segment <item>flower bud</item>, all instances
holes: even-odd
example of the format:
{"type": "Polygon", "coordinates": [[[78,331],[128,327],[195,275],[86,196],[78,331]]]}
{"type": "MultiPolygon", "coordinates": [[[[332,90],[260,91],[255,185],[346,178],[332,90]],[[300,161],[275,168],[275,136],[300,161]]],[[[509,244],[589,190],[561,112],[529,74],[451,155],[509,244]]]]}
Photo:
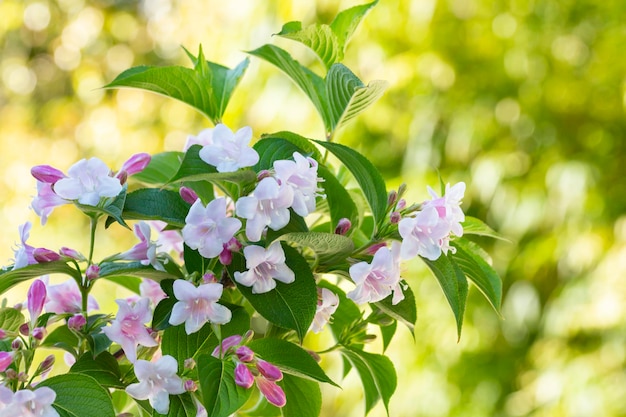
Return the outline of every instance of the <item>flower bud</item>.
{"type": "Polygon", "coordinates": [[[270,403],[278,407],[283,407],[286,403],[286,397],[284,392],[281,387],[274,382],[268,380],[264,378],[257,378],[256,380],[257,386],[262,394],[267,400],[270,403]]]}
{"type": "Polygon", "coordinates": [[[189,370],[194,369],[196,365],[196,361],[192,358],[186,358],[184,362],[184,368],[189,370]]]}
{"type": "Polygon", "coordinates": [[[401,210],[405,208],[406,206],[406,200],[404,199],[400,199],[397,204],[396,206],[396,210],[401,210]]]}
{"type": "Polygon", "coordinates": [[[43,340],[43,339],[47,333],[46,329],[43,327],[37,327],[32,330],[32,334],[33,338],[40,341],[43,340]]]}
{"type": "Polygon", "coordinates": [[[397,201],[398,199],[398,194],[395,190],[391,190],[388,195],[388,199],[387,203],[388,207],[393,207],[397,201]]]}
{"type": "Polygon", "coordinates": [[[139,154],[132,155],[122,166],[118,175],[122,172],[126,172],[129,177],[140,172],[144,170],[151,160],[151,156],[146,153],[137,153],[139,154]]]}
{"type": "Polygon", "coordinates": [[[38,279],[34,280],[29,289],[27,295],[27,308],[29,312],[31,323],[34,323],[41,313],[43,309],[46,299],[47,295],[46,286],[43,281],[38,279]]]}
{"type": "Polygon", "coordinates": [[[0,329],[0,340],[6,338],[7,336],[7,334],[5,330],[4,329],[0,329]]]}
{"type": "Polygon", "coordinates": [[[256,366],[259,371],[267,380],[274,381],[280,381],[283,377],[282,372],[274,365],[268,362],[261,360],[257,361],[256,366]]]}
{"type": "Polygon", "coordinates": [[[257,180],[260,181],[265,178],[270,177],[271,177],[272,173],[268,170],[261,170],[257,175],[257,180]]]}
{"type": "Polygon", "coordinates": [[[54,184],[59,180],[65,178],[65,174],[61,171],[55,168],[48,165],[39,165],[31,168],[31,175],[36,179],[44,183],[54,184]]]}
{"type": "Polygon", "coordinates": [[[243,335],[242,340],[242,344],[245,344],[252,340],[254,336],[254,331],[251,329],[250,329],[243,335]]]}
{"type": "Polygon", "coordinates": [[[52,355],[48,355],[44,360],[39,366],[37,372],[40,374],[44,374],[48,373],[51,369],[55,362],[55,357],[52,355]]]}
{"type": "Polygon", "coordinates": [[[91,264],[86,270],[85,275],[88,280],[94,280],[98,278],[99,277],[100,267],[96,264],[91,264]]]}
{"type": "Polygon", "coordinates": [[[77,251],[73,249],[65,247],[62,247],[59,252],[62,256],[68,257],[76,260],[81,261],[85,260],[84,256],[77,251]]]}
{"type": "Polygon", "coordinates": [[[185,391],[190,392],[195,392],[198,388],[197,384],[193,380],[189,379],[189,380],[184,381],[184,387],[185,391]]]}
{"type": "Polygon", "coordinates": [[[407,189],[407,187],[406,183],[402,183],[398,188],[398,197],[401,198],[402,198],[405,193],[407,189]]]}
{"type": "Polygon", "coordinates": [[[116,176],[122,186],[123,185],[127,182],[128,177],[128,173],[125,171],[120,171],[116,176]]]}
{"type": "Polygon", "coordinates": [[[16,379],[18,375],[17,373],[18,372],[13,369],[7,369],[5,373],[6,378],[7,380],[11,380],[16,379]]]}
{"type": "Polygon", "coordinates": [[[241,346],[236,349],[236,354],[240,361],[245,362],[251,362],[254,358],[254,352],[247,346],[241,346]]]}
{"type": "Polygon", "coordinates": [[[213,283],[217,283],[217,279],[214,273],[212,272],[208,272],[204,274],[202,278],[204,284],[213,283]]]}
{"type": "Polygon", "coordinates": [[[349,231],[351,227],[351,223],[349,219],[345,218],[341,218],[338,222],[338,223],[335,229],[334,233],[340,235],[345,235],[349,231]]]}
{"type": "Polygon", "coordinates": [[[243,338],[239,335],[232,335],[222,340],[221,344],[216,347],[212,353],[212,356],[217,357],[221,357],[231,348],[240,344],[243,338]]]}
{"type": "MultiPolygon", "coordinates": [[[[24,336],[28,336],[30,332],[30,328],[28,323],[23,323],[19,328],[19,332],[24,336]]],[[[16,340],[18,340],[17,338],[16,340]]]]}
{"type": "Polygon", "coordinates": [[[384,242],[381,242],[374,244],[367,248],[366,253],[370,255],[374,255],[379,249],[386,246],[386,243],[384,242]]]}
{"type": "Polygon", "coordinates": [[[226,248],[224,248],[220,254],[219,257],[219,261],[221,264],[226,266],[231,264],[232,260],[232,252],[226,248]]]}
{"type": "Polygon", "coordinates": [[[22,341],[19,339],[17,338],[12,341],[11,346],[12,350],[20,350],[22,347],[22,341]]]}
{"type": "Polygon", "coordinates": [[[37,263],[44,263],[57,261],[61,259],[61,256],[57,253],[49,249],[45,248],[35,248],[33,252],[33,256],[37,263]]]}
{"type": "Polygon", "coordinates": [[[86,324],[86,318],[82,315],[80,313],[69,318],[67,324],[70,329],[75,331],[79,331],[83,329],[83,328],[86,324]]]}
{"type": "Polygon", "coordinates": [[[390,220],[391,224],[398,224],[401,219],[401,216],[399,212],[395,211],[393,212],[392,212],[390,216],[390,220]]]}
{"type": "Polygon", "coordinates": [[[17,380],[20,382],[24,382],[28,381],[29,377],[25,372],[19,372],[17,376],[17,380]]]}
{"type": "Polygon", "coordinates": [[[13,358],[15,354],[14,352],[6,352],[2,351],[1,353],[0,351],[0,372],[3,372],[7,370],[7,369],[11,364],[13,360],[13,358]]]}
{"type": "Polygon", "coordinates": [[[254,377],[251,372],[247,365],[242,363],[238,363],[235,368],[234,375],[235,373],[235,383],[240,386],[247,389],[253,385],[254,381],[254,377]]]}
{"type": "Polygon", "coordinates": [[[179,190],[179,194],[184,201],[190,204],[194,204],[197,199],[199,198],[196,192],[190,188],[188,187],[182,186],[179,190]]]}

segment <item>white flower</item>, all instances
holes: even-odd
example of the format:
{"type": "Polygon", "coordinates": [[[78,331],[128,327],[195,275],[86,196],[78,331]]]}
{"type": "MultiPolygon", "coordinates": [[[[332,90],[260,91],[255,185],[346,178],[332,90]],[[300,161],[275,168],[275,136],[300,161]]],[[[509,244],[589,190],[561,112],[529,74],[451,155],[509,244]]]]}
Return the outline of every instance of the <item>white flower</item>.
{"type": "Polygon", "coordinates": [[[54,192],[59,196],[67,200],[77,200],[81,204],[95,206],[99,203],[101,198],[106,197],[116,197],[122,190],[122,186],[119,179],[111,177],[111,172],[104,162],[97,158],[93,157],[88,160],[84,159],[80,160],[69,168],[68,173],[69,177],[60,179],[54,185],[54,192]]]}
{"type": "Polygon", "coordinates": [[[292,206],[294,212],[303,217],[307,216],[311,212],[315,211],[316,203],[315,199],[317,194],[318,189],[317,185],[318,181],[317,171],[318,165],[314,159],[310,158],[306,158],[296,151],[293,154],[294,161],[288,160],[276,160],[273,165],[279,184],[284,184],[292,188],[294,196],[292,206]]]}
{"type": "Polygon", "coordinates": [[[126,388],[126,392],[135,399],[142,400],[149,400],[150,404],[159,414],[168,414],[170,401],[169,394],[175,395],[184,393],[185,391],[181,378],[176,374],[178,365],[176,359],[169,355],[164,355],[154,363],[143,360],[138,360],[134,366],[134,372],[140,382],[131,384],[126,388]]]}
{"type": "Polygon", "coordinates": [[[279,242],[274,242],[266,249],[260,246],[253,245],[247,246],[243,249],[246,260],[246,266],[249,270],[242,272],[235,272],[234,277],[235,281],[244,286],[252,287],[252,293],[257,294],[268,292],[276,287],[276,280],[280,281],[287,284],[292,283],[295,279],[295,274],[285,263],[286,258],[283,249],[279,242]]]}
{"type": "Polygon", "coordinates": [[[185,221],[186,223],[182,230],[183,239],[190,248],[198,250],[200,254],[206,258],[213,258],[219,256],[224,248],[224,244],[228,243],[233,237],[236,232],[241,228],[241,220],[227,216],[227,206],[225,198],[218,198],[213,200],[205,207],[199,199],[191,207],[185,221]]]}
{"type": "Polygon", "coordinates": [[[231,311],[223,305],[217,303],[221,296],[223,291],[222,284],[214,283],[204,284],[196,287],[191,283],[182,279],[178,279],[173,283],[174,296],[179,300],[174,306],[169,321],[173,325],[178,325],[184,322],[186,334],[190,334],[199,331],[205,323],[209,322],[217,324],[224,324],[229,322],[232,317],[231,311]]]}
{"type": "Polygon", "coordinates": [[[165,269],[157,259],[157,246],[156,242],[151,241],[151,229],[148,223],[142,221],[134,225],[134,234],[139,238],[140,242],[132,247],[131,249],[121,254],[116,256],[117,259],[138,260],[144,265],[152,265],[155,269],[163,271],[165,269]]]}
{"type": "Polygon", "coordinates": [[[51,388],[45,387],[38,388],[33,391],[26,389],[18,391],[14,393],[3,385],[0,389],[0,417],[59,417],[58,412],[51,406],[56,398],[56,393],[51,388]]]}
{"type": "Polygon", "coordinates": [[[339,300],[338,296],[327,288],[318,288],[318,301],[316,311],[310,330],[316,333],[321,332],[337,309],[339,304],[339,300]]]}
{"type": "Polygon", "coordinates": [[[385,246],[378,249],[373,258],[371,264],[363,261],[351,266],[349,270],[350,277],[356,285],[355,289],[347,294],[347,297],[351,299],[358,304],[381,301],[392,293],[394,294],[392,303],[397,304],[404,298],[400,282],[400,267],[399,263],[400,251],[400,244],[394,240],[391,249],[385,246]]]}
{"type": "Polygon", "coordinates": [[[293,191],[292,187],[281,185],[272,177],[266,177],[259,182],[251,195],[246,197],[241,197],[236,203],[236,215],[247,219],[246,228],[246,236],[252,241],[259,241],[266,226],[268,226],[274,230],[278,230],[285,226],[289,223],[290,215],[288,208],[292,205],[293,199],[293,191]]]}
{"type": "MultiPolygon", "coordinates": [[[[255,165],[259,159],[259,154],[248,145],[252,137],[252,131],[250,127],[246,127],[239,129],[235,134],[226,126],[222,124],[218,124],[214,129],[201,132],[202,140],[204,145],[199,154],[200,158],[209,165],[215,166],[218,172],[233,172],[243,167],[247,167],[255,165]]],[[[201,142],[192,139],[188,139],[188,144],[201,142]]]]}

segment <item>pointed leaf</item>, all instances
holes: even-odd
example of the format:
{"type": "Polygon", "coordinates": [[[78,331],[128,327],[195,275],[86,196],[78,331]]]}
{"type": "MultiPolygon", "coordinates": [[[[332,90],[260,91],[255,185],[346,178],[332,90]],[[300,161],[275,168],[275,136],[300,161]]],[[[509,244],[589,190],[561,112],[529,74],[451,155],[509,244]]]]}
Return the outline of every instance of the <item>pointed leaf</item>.
{"type": "Polygon", "coordinates": [[[286,405],[281,409],[283,417],[319,417],[322,404],[322,396],[319,384],[313,381],[296,377],[291,375],[284,375],[283,380],[277,383],[282,387],[286,397],[286,405]]]}
{"type": "Polygon", "coordinates": [[[23,314],[19,311],[13,308],[7,308],[0,308],[0,328],[6,332],[17,332],[20,326],[25,322],[25,318],[23,314]]]}
{"type": "Polygon", "coordinates": [[[100,264],[100,271],[99,278],[106,278],[110,276],[121,276],[128,275],[151,279],[156,281],[160,281],[164,279],[182,278],[182,274],[175,275],[169,272],[154,269],[151,265],[144,265],[139,261],[134,261],[132,262],[104,262],[100,264]]]}
{"type": "MultiPolygon", "coordinates": [[[[198,414],[196,405],[190,393],[185,393],[178,395],[170,395],[170,405],[167,416],[170,417],[196,417],[198,414]]],[[[159,415],[155,411],[153,415],[159,415]]]]}
{"type": "Polygon", "coordinates": [[[0,270],[0,295],[15,285],[33,278],[39,277],[45,275],[59,273],[65,274],[79,280],[82,279],[82,274],[63,261],[53,261],[55,262],[50,262],[28,265],[24,267],[16,269],[0,270]]]}
{"type": "Polygon", "coordinates": [[[327,69],[336,62],[340,61],[343,57],[343,49],[339,47],[339,43],[335,34],[332,30],[330,26],[323,24],[316,24],[308,26],[303,29],[301,22],[291,22],[284,25],[281,31],[276,35],[297,41],[307,46],[316,53],[327,69]]]}
{"type": "Polygon", "coordinates": [[[173,226],[181,228],[185,226],[185,219],[189,210],[189,204],[184,201],[177,192],[165,189],[143,188],[132,192],[127,195],[123,213],[124,217],[128,219],[145,220],[161,220],[173,226]]]}
{"type": "Polygon", "coordinates": [[[70,369],[70,373],[87,375],[92,377],[97,380],[100,385],[107,388],[125,389],[125,385],[121,380],[121,374],[117,360],[108,352],[103,352],[94,358],[91,352],[87,352],[80,357],[70,369]]]}
{"type": "Polygon", "coordinates": [[[56,396],[53,406],[59,413],[63,417],[114,417],[115,413],[111,399],[108,391],[104,388],[92,377],[82,374],[64,374],[48,378],[39,383],[37,387],[48,387],[52,389],[56,392],[56,396]]]}
{"type": "Polygon", "coordinates": [[[377,4],[378,0],[367,4],[360,5],[344,10],[337,15],[330,26],[337,38],[340,49],[344,51],[351,37],[363,18],[371,8],[377,4]]]}
{"type": "Polygon", "coordinates": [[[317,147],[313,144],[313,140],[289,131],[282,131],[263,135],[262,135],[260,140],[254,146],[257,152],[261,153],[260,149],[263,149],[265,163],[263,165],[270,166],[266,152],[264,148],[270,144],[263,141],[272,140],[279,144],[287,146],[287,148],[276,154],[271,161],[272,162],[278,159],[293,159],[293,152],[298,152],[305,156],[309,156],[319,162],[322,160],[322,156],[317,147]],[[283,142],[285,141],[289,142],[294,146],[292,147],[283,142]]]}
{"type": "Polygon", "coordinates": [[[468,294],[468,285],[467,280],[462,270],[453,259],[449,256],[442,254],[436,261],[432,261],[422,257],[422,259],[432,271],[437,279],[451,308],[456,320],[458,338],[460,338],[461,333],[466,302],[468,294]]]}
{"type": "Polygon", "coordinates": [[[359,216],[357,207],[349,192],[345,189],[333,174],[325,166],[318,166],[318,175],[325,180],[320,185],[324,190],[331,220],[329,232],[333,232],[341,219],[345,218],[349,220],[353,226],[357,225],[359,216]]]}
{"type": "Polygon", "coordinates": [[[208,354],[203,354],[198,357],[197,364],[199,379],[199,386],[201,402],[207,411],[208,417],[227,417],[239,409],[246,401],[250,395],[251,390],[243,388],[235,384],[234,375],[235,365],[233,361],[222,361],[208,354]]]}
{"type": "Polygon", "coordinates": [[[67,351],[72,354],[76,355],[76,350],[79,344],[79,340],[77,336],[65,325],[63,325],[58,327],[48,334],[46,338],[42,341],[42,346],[51,347],[56,347],[67,351]]]}
{"type": "Polygon", "coordinates": [[[381,325],[380,328],[382,338],[383,346],[383,352],[385,352],[394,336],[397,329],[397,321],[393,321],[391,324],[387,325],[381,325]]]}
{"type": "Polygon", "coordinates": [[[280,236],[277,240],[292,242],[300,246],[304,246],[310,248],[315,252],[319,265],[329,265],[344,260],[354,251],[354,246],[352,240],[345,236],[330,233],[314,232],[303,232],[287,233],[280,236]]]}
{"type": "Polygon", "coordinates": [[[414,295],[411,289],[405,281],[402,281],[400,285],[403,287],[404,299],[394,306],[392,300],[393,296],[391,295],[380,301],[375,303],[377,307],[390,316],[406,325],[413,334],[417,317],[416,303],[414,295]]]}
{"type": "Polygon", "coordinates": [[[489,237],[503,240],[508,241],[508,240],[499,234],[486,224],[479,219],[470,216],[466,216],[465,221],[462,223],[464,235],[476,235],[489,237]]]}
{"type": "Polygon", "coordinates": [[[183,158],[184,154],[183,152],[163,152],[151,156],[151,160],[144,170],[132,176],[133,179],[148,184],[165,184],[172,178],[177,171],[183,158]]]}

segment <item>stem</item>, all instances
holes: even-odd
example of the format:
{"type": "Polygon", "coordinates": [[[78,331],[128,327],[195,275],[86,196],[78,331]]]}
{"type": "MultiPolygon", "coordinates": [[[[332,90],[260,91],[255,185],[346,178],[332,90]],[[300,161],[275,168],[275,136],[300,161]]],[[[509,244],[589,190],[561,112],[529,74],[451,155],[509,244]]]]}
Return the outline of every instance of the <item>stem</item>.
{"type": "Polygon", "coordinates": [[[336,345],[332,346],[331,347],[321,351],[320,351],[315,352],[319,355],[332,352],[333,351],[337,349],[343,345],[340,344],[334,344],[336,345]]]}
{"type": "Polygon", "coordinates": [[[98,218],[96,217],[90,217],[90,247],[88,261],[88,265],[89,267],[92,263],[93,254],[95,245],[95,237],[97,225],[97,222],[98,218]]]}

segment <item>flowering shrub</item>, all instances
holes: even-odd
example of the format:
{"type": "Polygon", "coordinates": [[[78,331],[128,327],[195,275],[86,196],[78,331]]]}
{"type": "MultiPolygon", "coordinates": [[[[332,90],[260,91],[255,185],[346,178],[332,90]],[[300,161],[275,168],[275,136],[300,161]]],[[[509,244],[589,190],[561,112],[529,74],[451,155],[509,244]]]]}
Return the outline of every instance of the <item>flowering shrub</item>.
{"type": "Polygon", "coordinates": [[[460,335],[469,278],[498,311],[502,283],[467,234],[496,236],[482,221],[464,216],[461,206],[466,184],[446,185],[441,196],[431,189],[431,199],[410,205],[403,198],[406,187],[387,192],[385,183],[374,166],[355,150],[332,141],[337,130],[380,97],[386,84],[377,80],[366,85],[341,62],[346,44],[362,18],[375,2],[342,11],[331,24],[303,28],[300,22],[286,23],[279,35],[302,43],[316,52],[328,71],[323,78],[300,64],[281,48],[267,44],[249,53],[282,69],[309,97],[321,115],[326,129],[324,140],[308,139],[288,131],[264,135],[251,146],[253,131],[249,126],[234,131],[220,122],[228,101],[248,65],[247,59],[232,70],[189,53],[195,67],[137,67],[120,74],[107,88],[132,87],[157,92],[192,105],[216,125],[190,137],[184,151],[134,155],[115,173],[98,158],[82,159],[64,172],[47,164],[31,168],[38,187],[31,206],[44,224],[58,205],[72,204],[90,219],[90,245],[86,253],[72,248],[48,249],[28,245],[31,224],[21,225],[13,264],[0,273],[0,292],[32,278],[26,301],[27,318],[20,306],[0,308],[0,415],[109,417],[120,413],[179,416],[208,415],[318,416],[321,408],[320,383],[335,384],[318,364],[323,355],[337,352],[344,357],[345,374],[354,368],[363,382],[366,414],[381,399],[386,409],[397,384],[393,365],[386,356],[364,350],[376,325],[386,348],[396,332],[398,321],[412,331],[416,320],[415,296],[402,276],[401,262],[419,256],[439,281],[455,317],[460,335]],[[94,259],[94,248],[103,226],[133,229],[139,243],[103,259],[94,259]],[[115,315],[101,313],[91,293],[101,280],[113,280],[138,294],[118,301],[115,315]],[[70,365],[69,373],[48,377],[55,356],[34,364],[34,353],[41,347],[63,349],[70,365]],[[335,343],[318,353],[302,344],[309,331],[320,333],[328,327],[335,343]],[[67,275],[65,283],[49,285],[47,274],[67,275]],[[352,177],[337,175],[344,168],[352,177]]]}

